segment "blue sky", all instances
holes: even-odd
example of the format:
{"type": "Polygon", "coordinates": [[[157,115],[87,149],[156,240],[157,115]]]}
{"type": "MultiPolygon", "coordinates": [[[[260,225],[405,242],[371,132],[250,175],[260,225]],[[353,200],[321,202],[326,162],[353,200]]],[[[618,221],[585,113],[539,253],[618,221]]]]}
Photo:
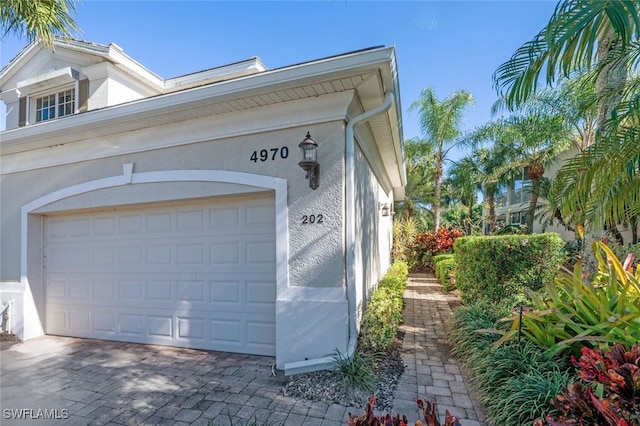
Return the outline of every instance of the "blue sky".
{"type": "MultiPolygon", "coordinates": [[[[78,5],[76,19],[82,29],[77,38],[102,44],[117,43],[131,57],[163,78],[169,78],[238,61],[258,55],[267,67],[275,68],[378,45],[395,46],[398,63],[405,139],[420,136],[417,112],[407,111],[424,87],[431,86],[441,100],[456,90],[464,89],[472,93],[477,104],[466,112],[463,128],[469,130],[490,120],[490,108],[497,96],[493,89],[491,77],[496,68],[510,57],[517,48],[530,39],[547,23],[556,5],[556,1],[369,1],[347,0],[299,1],[105,1],[85,0],[78,5]]],[[[5,37],[0,46],[0,63],[3,67],[27,44],[27,40],[5,37]]],[[[454,158],[462,155],[456,151],[454,158]]]]}

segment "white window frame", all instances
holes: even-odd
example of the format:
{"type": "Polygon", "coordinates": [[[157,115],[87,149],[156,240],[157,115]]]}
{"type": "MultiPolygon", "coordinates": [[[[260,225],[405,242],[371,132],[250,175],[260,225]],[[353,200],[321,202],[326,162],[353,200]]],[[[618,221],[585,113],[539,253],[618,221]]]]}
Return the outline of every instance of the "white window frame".
{"type": "Polygon", "coordinates": [[[27,112],[27,125],[30,124],[40,123],[75,114],[78,112],[78,83],[76,82],[75,84],[60,86],[54,89],[32,94],[28,97],[27,112]],[[48,116],[46,119],[40,119],[39,111],[43,110],[38,108],[38,101],[45,98],[50,98],[54,97],[54,105],[47,108],[53,111],[53,115],[48,116]],[[72,91],[73,98],[72,111],[61,115],[59,114],[61,106],[68,104],[64,102],[60,102],[61,95],[65,98],[68,91],[72,91]]]}

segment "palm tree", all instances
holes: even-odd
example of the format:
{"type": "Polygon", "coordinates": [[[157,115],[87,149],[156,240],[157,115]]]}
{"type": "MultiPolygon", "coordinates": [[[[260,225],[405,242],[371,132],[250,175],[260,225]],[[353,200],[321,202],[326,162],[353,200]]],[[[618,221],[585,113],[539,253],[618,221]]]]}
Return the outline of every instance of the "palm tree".
{"type": "Polygon", "coordinates": [[[552,116],[561,116],[567,125],[573,129],[572,145],[579,151],[583,151],[594,143],[599,115],[595,84],[591,76],[578,74],[569,78],[563,78],[558,87],[548,88],[538,91],[530,96],[526,102],[514,108],[509,108],[507,98],[503,97],[498,99],[492,107],[492,116],[496,116],[500,113],[516,110],[522,114],[542,114],[552,116]]]}
{"type": "Polygon", "coordinates": [[[448,171],[448,177],[444,184],[449,190],[449,194],[453,199],[457,200],[468,209],[468,220],[466,226],[466,232],[469,236],[472,231],[472,227],[473,209],[477,202],[478,196],[478,192],[482,189],[478,168],[472,157],[465,157],[457,162],[454,162],[448,171]]]}
{"type": "MultiPolygon", "coordinates": [[[[431,146],[422,140],[414,138],[405,141],[404,147],[405,151],[405,162],[407,174],[407,183],[405,187],[405,197],[403,201],[397,203],[396,208],[397,217],[401,217],[405,219],[413,218],[418,222],[425,222],[424,213],[426,206],[433,204],[433,181],[435,156],[431,146]]],[[[428,227],[428,224],[424,224],[424,228],[428,227]]]]}
{"type": "Polygon", "coordinates": [[[37,39],[47,46],[51,46],[56,36],[69,37],[79,29],[72,16],[75,12],[75,0],[3,0],[0,4],[0,26],[3,38],[11,32],[20,37],[26,35],[29,40],[37,39]]]}
{"type": "Polygon", "coordinates": [[[595,84],[598,106],[597,126],[599,135],[594,143],[565,164],[555,179],[554,185],[559,185],[562,190],[556,192],[561,196],[563,214],[571,214],[576,207],[583,217],[598,226],[613,226],[621,222],[635,223],[640,213],[640,86],[637,75],[640,56],[640,3],[633,1],[564,0],[558,5],[548,25],[533,39],[518,49],[511,59],[500,66],[494,75],[495,87],[506,96],[508,106],[513,107],[521,105],[536,92],[538,78],[546,71],[546,84],[552,84],[558,76],[566,77],[573,73],[587,73],[595,84]]]}
{"type": "Polygon", "coordinates": [[[435,153],[434,194],[433,206],[434,226],[435,230],[439,228],[440,220],[441,192],[444,163],[450,150],[460,142],[461,132],[460,128],[465,108],[473,103],[473,98],[471,94],[463,90],[455,92],[442,101],[438,100],[432,88],[425,88],[421,93],[420,98],[410,106],[410,111],[418,110],[420,127],[426,143],[432,146],[435,153]]]}
{"type": "Polygon", "coordinates": [[[518,172],[525,169],[531,182],[531,196],[527,213],[527,227],[528,233],[532,231],[534,215],[540,193],[545,167],[556,159],[559,154],[565,151],[569,147],[571,134],[561,117],[530,113],[525,115],[516,115],[491,122],[475,130],[470,137],[476,144],[488,141],[495,141],[495,147],[508,161],[502,166],[497,168],[494,173],[504,175],[510,172],[518,172]]]}
{"type": "Polygon", "coordinates": [[[640,47],[635,41],[640,37],[640,7],[637,1],[616,1],[564,0],[558,4],[548,24],[532,39],[519,48],[508,61],[502,64],[495,72],[493,78],[496,89],[505,96],[510,107],[521,106],[536,91],[541,74],[545,73],[546,85],[552,85],[560,75],[568,78],[574,72],[584,72],[599,63],[598,73],[606,74],[611,72],[611,63],[622,56],[635,55],[640,47]]]}
{"type": "Polygon", "coordinates": [[[505,147],[501,145],[497,145],[490,148],[478,148],[473,151],[472,156],[473,161],[476,165],[477,169],[478,178],[481,184],[485,204],[488,210],[488,231],[492,232],[494,228],[496,220],[495,209],[495,197],[501,189],[506,186],[511,179],[511,169],[503,167],[507,160],[506,156],[507,154],[505,147]]]}

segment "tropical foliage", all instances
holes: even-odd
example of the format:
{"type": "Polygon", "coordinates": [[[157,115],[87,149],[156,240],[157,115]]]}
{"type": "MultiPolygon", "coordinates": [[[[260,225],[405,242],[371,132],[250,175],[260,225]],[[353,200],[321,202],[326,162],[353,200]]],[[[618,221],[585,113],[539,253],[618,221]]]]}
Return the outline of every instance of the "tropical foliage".
{"type": "Polygon", "coordinates": [[[405,187],[405,199],[397,204],[395,209],[398,220],[405,220],[414,219],[415,223],[420,229],[424,230],[431,226],[433,222],[427,207],[433,204],[434,198],[435,154],[432,145],[423,140],[414,138],[405,141],[404,147],[405,151],[405,162],[407,174],[407,183],[405,187]]]}
{"type": "Polygon", "coordinates": [[[75,0],[3,0],[0,4],[0,26],[2,33],[2,38],[11,33],[21,37],[26,35],[29,40],[37,39],[42,41],[45,45],[51,45],[56,36],[69,37],[79,29],[73,18],[76,4],[75,0]]]}
{"type": "Polygon", "coordinates": [[[640,214],[640,83],[638,76],[638,66],[640,62],[640,4],[636,1],[610,1],[566,0],[559,3],[547,26],[515,52],[511,59],[500,66],[494,75],[494,81],[499,92],[504,95],[508,108],[519,108],[537,94],[539,76],[550,86],[560,79],[571,78],[577,74],[583,75],[582,80],[593,88],[597,110],[596,139],[563,166],[554,182],[554,193],[561,202],[560,215],[567,217],[573,215],[584,223],[614,228],[617,223],[632,223],[634,232],[633,243],[637,242],[637,227],[640,214]]]}
{"type": "Polygon", "coordinates": [[[573,274],[563,273],[558,275],[554,281],[546,284],[542,293],[529,293],[535,309],[525,311],[506,320],[512,323],[510,330],[504,334],[497,344],[524,337],[547,349],[549,353],[554,354],[567,350],[578,354],[582,346],[589,345],[606,350],[616,343],[622,343],[630,346],[640,341],[640,272],[632,273],[630,265],[623,265],[603,242],[594,242],[594,252],[598,260],[598,271],[591,282],[583,279],[581,264],[577,263],[573,274]]]}
{"type": "Polygon", "coordinates": [[[487,419],[490,424],[505,426],[517,426],[530,424],[537,418],[545,415],[553,408],[547,402],[563,390],[572,380],[572,375],[566,371],[568,365],[563,360],[547,357],[544,349],[530,342],[512,343],[496,348],[493,344],[498,338],[497,334],[477,332],[480,330],[503,326],[499,319],[510,311],[505,306],[489,302],[475,302],[458,308],[447,323],[447,340],[452,343],[454,355],[461,358],[466,371],[470,374],[476,394],[486,409],[487,419]]]}
{"type": "Polygon", "coordinates": [[[533,227],[533,221],[536,208],[541,189],[545,167],[557,159],[559,154],[565,151],[570,145],[570,132],[562,117],[558,115],[548,115],[531,112],[523,114],[515,114],[507,118],[502,118],[489,123],[475,130],[468,138],[476,144],[490,141],[494,143],[495,149],[508,161],[496,172],[506,175],[525,169],[528,177],[531,181],[531,194],[527,216],[527,228],[530,233],[533,227]]]}
{"type": "MultiPolygon", "coordinates": [[[[551,426],[612,425],[621,426],[635,426],[640,425],[640,346],[634,344],[628,351],[622,344],[616,344],[605,354],[601,351],[588,348],[583,348],[579,359],[572,358],[572,362],[578,370],[577,374],[587,386],[579,382],[575,382],[567,386],[565,390],[553,400],[552,404],[560,414],[556,416],[549,414],[546,418],[547,424],[551,426]]],[[[537,419],[533,426],[543,426],[542,420],[537,419]]]]}
{"type": "Polygon", "coordinates": [[[440,225],[440,212],[442,181],[444,170],[444,164],[451,149],[461,142],[461,132],[460,128],[465,108],[473,103],[473,98],[471,94],[465,91],[456,91],[440,102],[432,88],[425,88],[421,93],[420,98],[411,105],[410,111],[418,110],[420,127],[425,143],[430,146],[435,156],[433,204],[434,229],[438,229],[440,225]]]}

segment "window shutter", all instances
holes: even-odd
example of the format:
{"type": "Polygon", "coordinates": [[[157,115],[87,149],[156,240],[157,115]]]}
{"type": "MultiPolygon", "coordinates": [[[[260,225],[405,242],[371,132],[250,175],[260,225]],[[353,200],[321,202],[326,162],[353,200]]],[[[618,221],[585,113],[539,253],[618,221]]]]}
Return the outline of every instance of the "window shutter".
{"type": "Polygon", "coordinates": [[[88,111],[88,104],[89,86],[89,82],[88,78],[83,80],[79,81],[79,91],[78,98],[79,104],[78,112],[83,112],[88,111]]]}
{"type": "Polygon", "coordinates": [[[19,124],[18,122],[19,127],[23,127],[26,125],[27,119],[26,115],[27,105],[27,99],[26,97],[23,97],[19,98],[19,124]]]}

